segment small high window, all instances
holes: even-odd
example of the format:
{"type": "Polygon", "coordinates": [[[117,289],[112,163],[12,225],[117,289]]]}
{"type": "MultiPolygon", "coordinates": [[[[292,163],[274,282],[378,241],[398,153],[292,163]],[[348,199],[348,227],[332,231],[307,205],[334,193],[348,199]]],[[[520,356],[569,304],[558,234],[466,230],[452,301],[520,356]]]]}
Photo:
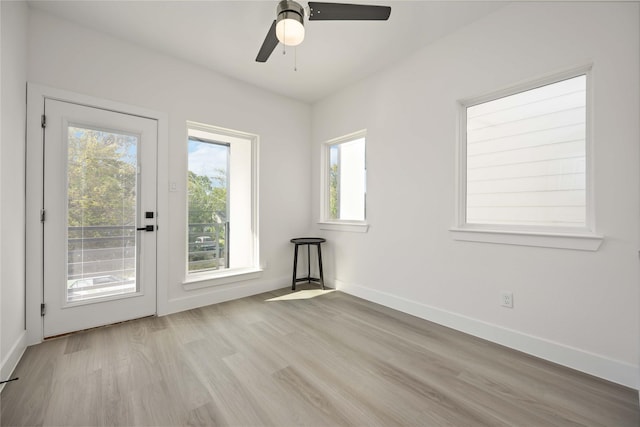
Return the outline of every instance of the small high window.
{"type": "Polygon", "coordinates": [[[365,131],[356,133],[324,143],[323,163],[324,187],[323,208],[322,217],[324,221],[333,222],[364,222],[366,218],[366,188],[365,131]]]}

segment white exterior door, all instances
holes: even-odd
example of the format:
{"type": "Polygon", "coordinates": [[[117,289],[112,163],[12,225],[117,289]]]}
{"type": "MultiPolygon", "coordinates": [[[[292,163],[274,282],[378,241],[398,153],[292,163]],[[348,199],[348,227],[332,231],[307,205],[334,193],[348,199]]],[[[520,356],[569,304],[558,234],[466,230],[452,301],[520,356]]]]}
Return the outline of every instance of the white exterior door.
{"type": "Polygon", "coordinates": [[[51,99],[45,99],[44,160],[43,270],[44,274],[44,336],[48,337],[156,314],[156,274],[157,120],[51,99]]]}

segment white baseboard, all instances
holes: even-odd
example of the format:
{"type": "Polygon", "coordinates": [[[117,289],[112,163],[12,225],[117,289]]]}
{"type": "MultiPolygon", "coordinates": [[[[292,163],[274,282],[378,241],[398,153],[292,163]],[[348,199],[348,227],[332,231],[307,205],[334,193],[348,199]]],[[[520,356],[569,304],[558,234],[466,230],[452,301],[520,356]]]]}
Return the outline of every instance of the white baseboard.
{"type": "Polygon", "coordinates": [[[166,315],[232,300],[279,289],[290,286],[291,280],[288,276],[283,278],[264,280],[260,279],[244,282],[238,282],[232,285],[211,286],[206,293],[196,291],[192,291],[195,295],[189,295],[184,297],[169,299],[163,311],[158,313],[159,316],[166,315]]]}
{"type": "Polygon", "coordinates": [[[336,280],[335,285],[338,290],[435,323],[529,354],[609,381],[635,389],[640,389],[638,366],[619,361],[562,344],[485,322],[397,296],[358,285],[346,283],[336,280]]]}
{"type": "MultiPolygon", "coordinates": [[[[2,361],[0,367],[0,377],[4,380],[9,379],[23,355],[27,347],[27,335],[25,330],[18,338],[11,348],[6,356],[2,361]]],[[[0,387],[0,392],[1,392],[6,384],[2,384],[0,387]]]]}

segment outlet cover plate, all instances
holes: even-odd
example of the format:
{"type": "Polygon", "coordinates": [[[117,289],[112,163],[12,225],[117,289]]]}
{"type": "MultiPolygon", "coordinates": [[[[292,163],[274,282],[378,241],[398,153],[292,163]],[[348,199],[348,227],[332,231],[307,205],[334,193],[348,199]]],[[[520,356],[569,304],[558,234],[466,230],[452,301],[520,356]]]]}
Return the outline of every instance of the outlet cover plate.
{"type": "Polygon", "coordinates": [[[513,293],[509,291],[502,291],[500,295],[500,302],[501,306],[509,308],[513,308],[513,293]]]}

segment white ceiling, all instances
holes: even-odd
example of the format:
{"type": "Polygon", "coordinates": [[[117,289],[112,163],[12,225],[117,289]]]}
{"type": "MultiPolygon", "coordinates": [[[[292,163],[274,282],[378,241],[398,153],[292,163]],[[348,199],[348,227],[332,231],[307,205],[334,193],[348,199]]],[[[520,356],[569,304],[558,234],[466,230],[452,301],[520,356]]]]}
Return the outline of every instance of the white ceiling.
{"type": "Polygon", "coordinates": [[[256,55],[275,16],[278,0],[237,1],[78,1],[29,1],[30,6],[108,34],[207,68],[279,94],[306,102],[313,102],[390,65],[420,48],[497,9],[506,3],[498,1],[364,1],[337,0],[336,2],[390,5],[392,9],[390,20],[380,22],[348,21],[321,21],[305,22],[306,36],[304,41],[297,49],[287,48],[286,56],[282,54],[282,45],[278,46],[266,63],[255,63],[256,55]],[[297,57],[297,71],[294,70],[294,57],[297,57]]]}

